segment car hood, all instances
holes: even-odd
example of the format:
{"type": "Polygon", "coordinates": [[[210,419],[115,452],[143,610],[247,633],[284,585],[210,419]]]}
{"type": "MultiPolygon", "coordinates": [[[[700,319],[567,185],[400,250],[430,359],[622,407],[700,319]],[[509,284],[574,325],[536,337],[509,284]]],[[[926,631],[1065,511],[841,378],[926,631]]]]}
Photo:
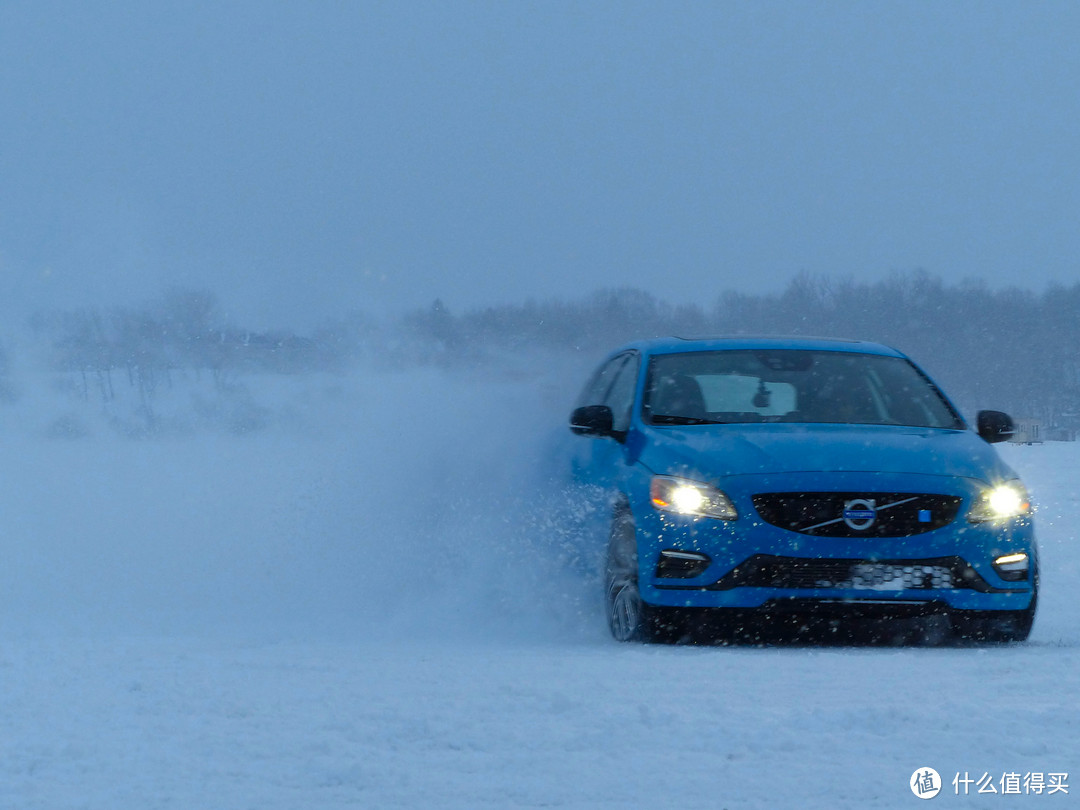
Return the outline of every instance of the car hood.
{"type": "Polygon", "coordinates": [[[1002,462],[993,448],[973,432],[875,425],[731,424],[645,429],[641,462],[655,474],[694,474],[703,480],[739,475],[808,472],[874,472],[956,476],[988,481],[1016,478],[1015,473],[1002,462]]]}

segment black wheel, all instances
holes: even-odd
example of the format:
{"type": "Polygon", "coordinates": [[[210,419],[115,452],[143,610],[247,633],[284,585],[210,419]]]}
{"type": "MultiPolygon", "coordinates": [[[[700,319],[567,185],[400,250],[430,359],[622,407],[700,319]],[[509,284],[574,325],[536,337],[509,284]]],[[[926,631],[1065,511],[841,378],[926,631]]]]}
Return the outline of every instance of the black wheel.
{"type": "Polygon", "coordinates": [[[681,613],[676,609],[650,605],[641,599],[638,584],[638,561],[636,535],[632,515],[624,511],[616,515],[612,525],[605,567],[605,601],[608,624],[613,638],[621,642],[644,642],[655,641],[673,643],[684,635],[681,613]]]}
{"type": "Polygon", "coordinates": [[[623,642],[647,640],[645,607],[640,597],[638,584],[636,537],[632,517],[628,513],[620,512],[612,523],[605,568],[605,585],[606,609],[609,628],[614,639],[623,642]]]}

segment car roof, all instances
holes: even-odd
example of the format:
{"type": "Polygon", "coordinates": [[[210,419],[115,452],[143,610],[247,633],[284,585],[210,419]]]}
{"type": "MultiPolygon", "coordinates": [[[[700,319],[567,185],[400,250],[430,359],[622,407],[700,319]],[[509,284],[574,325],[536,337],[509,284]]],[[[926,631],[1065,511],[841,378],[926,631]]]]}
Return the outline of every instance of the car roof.
{"type": "Polygon", "coordinates": [[[633,342],[622,347],[619,351],[634,349],[647,354],[665,354],[701,351],[777,349],[829,351],[904,357],[902,353],[888,346],[871,342],[845,339],[792,336],[724,336],[699,338],[681,337],[668,337],[633,342]]]}

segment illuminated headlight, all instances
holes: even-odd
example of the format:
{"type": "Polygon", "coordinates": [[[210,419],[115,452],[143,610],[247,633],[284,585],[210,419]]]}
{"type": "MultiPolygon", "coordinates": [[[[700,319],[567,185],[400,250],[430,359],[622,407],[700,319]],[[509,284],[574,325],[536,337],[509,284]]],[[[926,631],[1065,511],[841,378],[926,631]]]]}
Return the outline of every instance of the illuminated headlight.
{"type": "Polygon", "coordinates": [[[1029,560],[1028,553],[1018,552],[997,557],[993,562],[994,567],[1000,576],[1007,581],[1019,581],[1026,580],[1028,576],[1029,560]]]}
{"type": "Polygon", "coordinates": [[[657,476],[652,479],[650,490],[651,502],[657,510],[686,515],[732,520],[739,516],[731,501],[723,492],[706,484],[674,477],[657,476]]]}
{"type": "Polygon", "coordinates": [[[1005,519],[1023,516],[1031,513],[1031,505],[1028,493],[1019,481],[1012,481],[985,490],[976,500],[968,516],[970,522],[980,522],[1005,519]]]}

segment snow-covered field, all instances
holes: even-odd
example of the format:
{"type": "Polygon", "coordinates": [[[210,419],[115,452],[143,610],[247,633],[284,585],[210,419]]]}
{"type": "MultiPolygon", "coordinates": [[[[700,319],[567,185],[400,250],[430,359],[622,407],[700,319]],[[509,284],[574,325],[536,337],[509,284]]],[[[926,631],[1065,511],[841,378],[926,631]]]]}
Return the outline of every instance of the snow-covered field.
{"type": "Polygon", "coordinates": [[[327,808],[336,807],[885,808],[918,805],[907,783],[916,767],[933,766],[947,780],[938,805],[1066,807],[1080,794],[1080,565],[1075,528],[1080,517],[1080,445],[1058,444],[1003,449],[1037,496],[1043,569],[1041,610],[1029,644],[994,648],[648,647],[617,645],[605,635],[588,559],[575,550],[549,478],[566,411],[580,380],[552,370],[503,380],[478,372],[385,371],[247,383],[245,413],[258,412],[257,430],[228,430],[229,420],[173,421],[152,439],[120,436],[115,413],[26,384],[20,400],[0,407],[6,461],[0,475],[0,808],[327,808]],[[1070,794],[953,796],[952,776],[967,771],[973,779],[1015,773],[1070,773],[1070,794]]]}

